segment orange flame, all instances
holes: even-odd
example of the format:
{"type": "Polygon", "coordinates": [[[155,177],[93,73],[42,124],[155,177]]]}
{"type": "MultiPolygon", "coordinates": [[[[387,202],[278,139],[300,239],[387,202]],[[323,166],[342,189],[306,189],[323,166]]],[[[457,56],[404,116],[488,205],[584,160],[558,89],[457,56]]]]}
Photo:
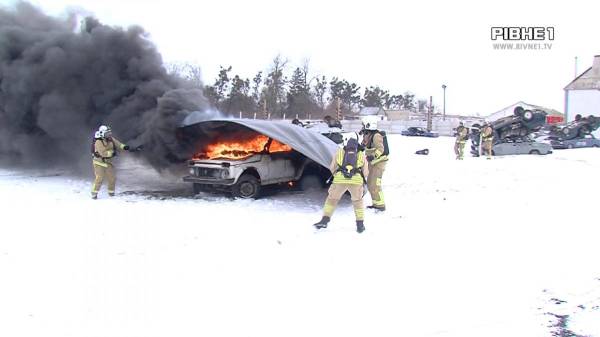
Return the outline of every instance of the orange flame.
{"type": "Polygon", "coordinates": [[[276,140],[272,139],[270,145],[269,142],[269,137],[262,135],[256,135],[256,136],[247,140],[232,140],[219,142],[207,145],[204,151],[195,155],[193,159],[244,159],[258,153],[265,151],[269,153],[284,152],[292,151],[291,147],[276,140]],[[269,145],[268,149],[265,148],[269,145]]]}

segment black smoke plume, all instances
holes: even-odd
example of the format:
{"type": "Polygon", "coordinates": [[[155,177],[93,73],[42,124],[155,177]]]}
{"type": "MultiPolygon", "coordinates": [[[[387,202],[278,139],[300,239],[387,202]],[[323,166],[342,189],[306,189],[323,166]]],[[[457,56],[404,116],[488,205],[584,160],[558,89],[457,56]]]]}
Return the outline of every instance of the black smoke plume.
{"type": "Polygon", "coordinates": [[[51,17],[29,4],[22,2],[11,8],[0,9],[0,161],[32,166],[63,165],[67,167],[88,167],[91,159],[90,146],[94,132],[101,124],[111,125],[114,135],[122,141],[134,145],[144,144],[144,149],[140,154],[159,171],[190,157],[190,151],[176,139],[176,128],[190,111],[208,111],[207,102],[200,89],[191,87],[188,83],[174,75],[168,74],[162,62],[162,58],[142,28],[135,26],[126,29],[104,25],[90,16],[82,20],[80,15],[74,14],[62,19],[51,17]]]}

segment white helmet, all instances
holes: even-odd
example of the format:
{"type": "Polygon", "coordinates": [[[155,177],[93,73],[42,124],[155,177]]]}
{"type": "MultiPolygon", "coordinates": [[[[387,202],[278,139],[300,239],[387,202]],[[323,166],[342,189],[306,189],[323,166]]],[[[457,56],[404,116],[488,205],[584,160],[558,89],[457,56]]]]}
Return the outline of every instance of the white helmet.
{"type": "Polygon", "coordinates": [[[104,138],[113,131],[111,129],[110,127],[105,125],[101,125],[98,130],[98,134],[100,137],[98,138],[104,138]]]}
{"type": "Polygon", "coordinates": [[[362,120],[363,129],[368,130],[377,130],[377,127],[378,117],[374,116],[364,116],[362,120]]]}
{"type": "Polygon", "coordinates": [[[359,138],[358,139],[358,134],[354,132],[350,132],[348,133],[344,133],[343,136],[343,146],[346,146],[351,138],[355,140],[358,142],[359,138]]]}
{"type": "Polygon", "coordinates": [[[102,138],[101,133],[100,131],[96,131],[94,137],[96,139],[102,138]]]}

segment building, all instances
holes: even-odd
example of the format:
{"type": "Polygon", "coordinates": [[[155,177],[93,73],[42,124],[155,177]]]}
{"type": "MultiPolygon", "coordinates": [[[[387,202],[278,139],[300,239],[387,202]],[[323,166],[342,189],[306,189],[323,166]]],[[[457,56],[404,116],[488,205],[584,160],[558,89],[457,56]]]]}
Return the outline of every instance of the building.
{"type": "Polygon", "coordinates": [[[600,116],[600,55],[595,55],[592,66],[585,71],[565,87],[565,113],[567,122],[573,121],[578,113],[584,116],[593,115],[600,116]]]}
{"type": "Polygon", "coordinates": [[[385,111],[382,107],[362,107],[358,115],[359,118],[362,118],[366,116],[376,116],[381,120],[387,120],[387,117],[385,111]]]}
{"type": "Polygon", "coordinates": [[[542,110],[547,112],[546,122],[549,124],[559,124],[565,122],[565,116],[560,112],[554,109],[548,108],[542,106],[531,104],[521,101],[519,101],[500,110],[484,118],[486,121],[491,122],[514,114],[514,110],[517,106],[521,106],[526,110],[542,110]]]}
{"type": "Polygon", "coordinates": [[[393,110],[389,109],[391,110],[384,110],[384,112],[388,120],[394,121],[399,120],[405,120],[405,121],[409,120],[412,113],[410,110],[393,110]]]}

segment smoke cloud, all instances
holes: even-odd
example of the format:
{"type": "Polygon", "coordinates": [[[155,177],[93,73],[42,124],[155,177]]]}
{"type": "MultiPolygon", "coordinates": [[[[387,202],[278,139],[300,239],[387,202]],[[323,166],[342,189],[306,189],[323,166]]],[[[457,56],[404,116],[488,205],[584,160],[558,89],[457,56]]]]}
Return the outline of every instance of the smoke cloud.
{"type": "Polygon", "coordinates": [[[191,111],[209,111],[208,104],[201,91],[174,75],[168,74],[162,63],[162,58],[141,27],[134,26],[126,29],[104,25],[89,16],[81,22],[77,13],[61,19],[48,16],[30,4],[22,2],[12,8],[0,9],[0,161],[32,166],[63,165],[69,167],[89,167],[91,156],[90,148],[94,131],[102,124],[110,125],[116,138],[134,146],[143,144],[144,149],[140,154],[159,171],[169,167],[174,163],[189,158],[191,151],[178,141],[176,135],[177,126],[191,111]]]}

